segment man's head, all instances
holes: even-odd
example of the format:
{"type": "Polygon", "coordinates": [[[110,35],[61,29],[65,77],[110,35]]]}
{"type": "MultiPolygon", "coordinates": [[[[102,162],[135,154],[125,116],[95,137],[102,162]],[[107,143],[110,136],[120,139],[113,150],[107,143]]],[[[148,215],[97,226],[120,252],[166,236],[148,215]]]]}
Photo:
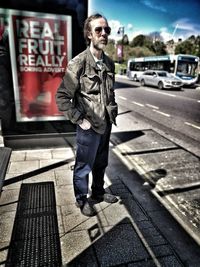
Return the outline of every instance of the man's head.
{"type": "Polygon", "coordinates": [[[111,29],[108,25],[106,18],[99,14],[95,14],[87,18],[84,25],[84,36],[88,46],[89,45],[92,43],[93,47],[98,50],[102,50],[107,45],[108,39],[108,37],[109,33],[110,35],[111,29]]]}

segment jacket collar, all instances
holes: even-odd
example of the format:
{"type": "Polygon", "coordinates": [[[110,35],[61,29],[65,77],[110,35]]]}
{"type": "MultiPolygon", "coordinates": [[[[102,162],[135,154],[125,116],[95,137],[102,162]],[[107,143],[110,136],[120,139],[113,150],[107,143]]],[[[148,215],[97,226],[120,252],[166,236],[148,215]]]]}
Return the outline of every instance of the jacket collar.
{"type": "MultiPolygon", "coordinates": [[[[89,45],[86,50],[88,62],[90,66],[97,70],[99,70],[99,68],[98,68],[94,58],[90,50],[89,45]]],[[[109,63],[108,58],[105,54],[103,50],[102,52],[102,56],[104,68],[107,70],[105,71],[111,71],[111,67],[109,63]]]]}

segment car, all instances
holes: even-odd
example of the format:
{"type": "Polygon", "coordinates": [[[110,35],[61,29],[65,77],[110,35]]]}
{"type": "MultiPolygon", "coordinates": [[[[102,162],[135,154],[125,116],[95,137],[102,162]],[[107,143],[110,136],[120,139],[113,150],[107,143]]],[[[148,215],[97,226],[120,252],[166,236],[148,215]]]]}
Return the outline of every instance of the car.
{"type": "Polygon", "coordinates": [[[143,72],[143,73],[139,78],[139,80],[142,86],[144,86],[146,85],[158,87],[160,89],[166,89],[170,88],[181,89],[183,85],[183,84],[180,78],[176,77],[168,72],[166,71],[151,70],[147,70],[143,72]]]}

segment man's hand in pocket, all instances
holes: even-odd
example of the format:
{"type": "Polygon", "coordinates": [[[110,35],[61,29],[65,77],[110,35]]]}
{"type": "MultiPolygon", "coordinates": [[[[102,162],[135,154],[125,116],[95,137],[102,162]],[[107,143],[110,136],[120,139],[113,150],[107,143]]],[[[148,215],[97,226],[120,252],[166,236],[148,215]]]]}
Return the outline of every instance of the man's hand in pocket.
{"type": "Polygon", "coordinates": [[[91,124],[88,120],[84,119],[83,119],[82,123],[78,125],[84,130],[87,130],[91,128],[91,124]]]}

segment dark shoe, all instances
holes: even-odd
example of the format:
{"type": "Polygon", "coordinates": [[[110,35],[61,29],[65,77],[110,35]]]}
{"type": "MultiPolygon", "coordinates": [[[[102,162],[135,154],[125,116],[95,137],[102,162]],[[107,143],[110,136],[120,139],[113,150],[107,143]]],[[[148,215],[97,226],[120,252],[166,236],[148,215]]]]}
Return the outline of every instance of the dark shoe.
{"type": "Polygon", "coordinates": [[[114,203],[118,202],[118,198],[115,196],[111,194],[107,193],[106,193],[102,195],[92,195],[91,198],[96,201],[99,202],[106,201],[104,202],[110,203],[114,203]]]}
{"type": "Polygon", "coordinates": [[[81,213],[85,216],[90,217],[95,216],[97,213],[95,209],[91,205],[88,201],[86,201],[81,205],[77,202],[76,201],[76,205],[79,209],[80,208],[81,213]]]}

